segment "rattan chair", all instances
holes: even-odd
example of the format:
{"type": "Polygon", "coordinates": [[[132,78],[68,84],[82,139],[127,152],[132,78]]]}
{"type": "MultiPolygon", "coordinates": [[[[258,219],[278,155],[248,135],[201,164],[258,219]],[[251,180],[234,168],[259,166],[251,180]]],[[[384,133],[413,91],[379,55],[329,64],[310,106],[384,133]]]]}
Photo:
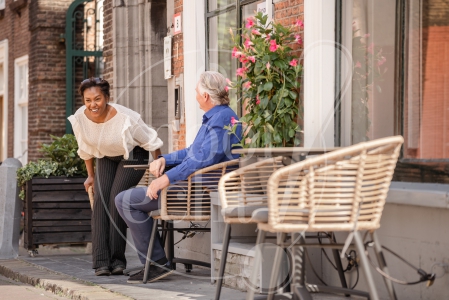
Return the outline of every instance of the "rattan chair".
{"type": "MultiPolygon", "coordinates": [[[[192,265],[199,265],[211,268],[210,263],[187,259],[175,258],[174,255],[173,230],[193,230],[190,228],[173,228],[173,221],[208,221],[210,218],[210,192],[217,191],[220,178],[225,174],[238,168],[238,160],[233,160],[217,164],[197,171],[191,174],[187,180],[178,182],[168,187],[161,191],[161,196],[160,210],[148,213],[154,219],[148,251],[143,283],[147,282],[153,247],[159,220],[166,222],[167,226],[163,226],[164,230],[169,232],[167,239],[167,258],[173,267],[178,263],[183,263],[186,267],[186,271],[190,270],[192,265]]],[[[194,231],[210,231],[210,228],[195,228],[194,231]]]]}
{"type": "MultiPolygon", "coordinates": [[[[294,248],[301,252],[302,247],[323,247],[323,244],[306,244],[302,235],[306,232],[320,232],[324,231],[339,232],[349,232],[353,238],[369,288],[369,297],[374,300],[379,299],[369,266],[362,238],[359,232],[365,230],[371,234],[375,244],[376,254],[380,268],[388,275],[388,271],[375,230],[380,227],[380,220],[391,180],[403,140],[402,136],[395,136],[361,143],[302,161],[275,171],[268,181],[267,191],[268,203],[268,212],[266,216],[257,215],[257,211],[253,213],[253,218],[257,219],[259,232],[258,242],[263,241],[266,232],[281,233],[281,237],[278,241],[278,245],[286,247],[285,238],[287,234],[292,234],[294,240],[297,234],[299,241],[294,248]]],[[[294,274],[301,274],[293,278],[292,289],[301,299],[311,299],[306,288],[304,277],[304,271],[294,269],[294,274]]],[[[255,282],[260,256],[258,251],[257,257],[251,277],[250,282],[255,282]]],[[[275,286],[280,268],[274,267],[272,273],[270,286],[275,286]]],[[[392,283],[384,278],[391,299],[396,299],[392,283]]],[[[274,260],[274,266],[280,266],[281,250],[277,250],[274,260]]],[[[304,266],[304,257],[294,257],[294,261],[300,261],[301,270],[304,266]]],[[[253,299],[255,291],[251,288],[247,294],[247,299],[253,299]]],[[[343,248],[343,244],[333,244],[328,246],[343,248]]],[[[271,292],[267,299],[272,299],[275,293],[271,292]]]]}
{"type": "Polygon", "coordinates": [[[215,297],[216,300],[220,298],[229,245],[231,237],[231,224],[255,224],[256,222],[251,217],[253,212],[258,209],[267,209],[267,202],[266,187],[269,178],[274,171],[284,166],[282,163],[282,156],[279,157],[266,159],[238,169],[223,176],[219,184],[219,190],[222,207],[222,215],[226,224],[224,233],[222,250],[219,269],[217,277],[217,283],[215,297]]]}

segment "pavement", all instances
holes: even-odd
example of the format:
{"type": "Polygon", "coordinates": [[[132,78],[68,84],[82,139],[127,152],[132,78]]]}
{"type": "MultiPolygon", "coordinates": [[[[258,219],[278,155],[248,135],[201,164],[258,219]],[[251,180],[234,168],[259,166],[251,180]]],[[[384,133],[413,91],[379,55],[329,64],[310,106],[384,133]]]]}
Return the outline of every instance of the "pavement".
{"type": "MultiPolygon", "coordinates": [[[[91,267],[91,259],[90,250],[85,247],[67,247],[39,246],[39,253],[34,257],[29,256],[26,250],[21,247],[18,259],[0,260],[0,274],[6,277],[0,277],[0,299],[28,300],[41,299],[109,300],[139,299],[179,299],[183,300],[192,299],[214,299],[215,286],[210,283],[210,269],[194,266],[190,274],[186,272],[178,263],[176,272],[165,278],[150,284],[127,284],[127,276],[120,275],[112,276],[95,276],[94,271],[91,267]]],[[[245,299],[245,293],[227,287],[223,287],[221,299],[245,299]]],[[[129,268],[141,266],[133,247],[128,245],[126,253],[129,268]]],[[[344,297],[330,295],[314,294],[312,299],[321,300],[329,300],[344,299],[344,297]]],[[[266,299],[262,294],[257,299],[266,299]]]]}

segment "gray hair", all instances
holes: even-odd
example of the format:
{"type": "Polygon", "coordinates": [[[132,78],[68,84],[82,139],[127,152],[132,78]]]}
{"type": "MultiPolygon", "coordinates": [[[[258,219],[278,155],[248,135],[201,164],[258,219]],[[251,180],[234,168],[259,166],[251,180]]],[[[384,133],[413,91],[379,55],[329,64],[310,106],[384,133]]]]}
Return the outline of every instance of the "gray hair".
{"type": "Polygon", "coordinates": [[[213,71],[206,71],[200,75],[199,83],[198,84],[198,88],[201,94],[206,93],[211,97],[212,101],[215,105],[229,105],[230,101],[229,98],[229,94],[226,89],[227,83],[226,78],[221,74],[217,72],[213,71]]]}

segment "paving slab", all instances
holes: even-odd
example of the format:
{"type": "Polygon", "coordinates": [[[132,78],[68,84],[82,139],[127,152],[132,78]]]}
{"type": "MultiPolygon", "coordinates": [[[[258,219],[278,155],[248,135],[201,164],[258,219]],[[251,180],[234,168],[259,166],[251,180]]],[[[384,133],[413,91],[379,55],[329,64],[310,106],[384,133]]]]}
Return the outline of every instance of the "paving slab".
{"type": "MultiPolygon", "coordinates": [[[[0,274],[32,285],[36,285],[72,299],[81,300],[113,300],[130,299],[143,300],[150,299],[154,300],[177,299],[185,300],[198,299],[214,299],[215,287],[210,281],[210,269],[194,266],[191,273],[186,273],[179,263],[177,270],[169,276],[153,283],[145,284],[127,284],[128,277],[123,275],[109,276],[95,276],[92,266],[91,256],[84,247],[44,247],[40,246],[38,256],[30,257],[23,247],[17,260],[4,261],[0,260],[0,274]]],[[[221,300],[245,300],[246,293],[223,286],[221,300]]],[[[132,246],[128,245],[126,250],[127,268],[142,267],[132,246]]],[[[321,294],[312,294],[312,298],[318,300],[337,300],[346,298],[340,296],[321,294]]],[[[265,295],[259,295],[256,299],[266,299],[265,295]]]]}

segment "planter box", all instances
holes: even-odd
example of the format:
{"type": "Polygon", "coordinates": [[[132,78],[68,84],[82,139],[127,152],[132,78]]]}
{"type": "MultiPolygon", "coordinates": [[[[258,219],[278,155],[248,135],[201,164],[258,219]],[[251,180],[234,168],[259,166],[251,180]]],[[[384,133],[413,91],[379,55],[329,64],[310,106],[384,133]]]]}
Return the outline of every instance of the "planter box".
{"type": "Polygon", "coordinates": [[[85,178],[73,177],[51,177],[47,178],[34,178],[26,183],[26,198],[24,202],[25,219],[24,224],[24,247],[29,250],[34,250],[38,245],[43,244],[82,243],[86,243],[91,241],[91,210],[88,196],[83,185],[85,178]]]}

